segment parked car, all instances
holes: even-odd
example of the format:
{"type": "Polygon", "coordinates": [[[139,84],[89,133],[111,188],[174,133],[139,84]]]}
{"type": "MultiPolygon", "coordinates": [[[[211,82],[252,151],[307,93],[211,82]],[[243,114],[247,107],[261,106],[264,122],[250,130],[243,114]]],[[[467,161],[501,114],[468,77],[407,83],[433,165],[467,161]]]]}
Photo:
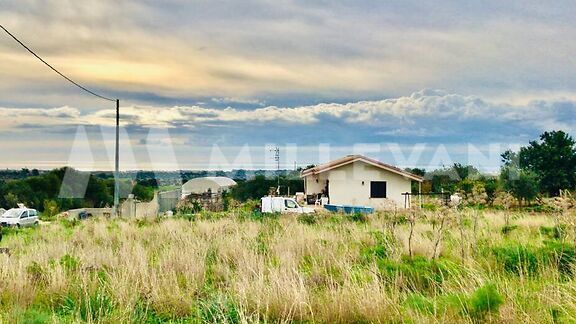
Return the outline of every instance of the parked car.
{"type": "Polygon", "coordinates": [[[21,208],[14,208],[5,212],[0,218],[0,226],[4,227],[15,226],[17,227],[32,226],[39,224],[38,213],[35,209],[21,208]]]}
{"type": "Polygon", "coordinates": [[[272,197],[268,196],[261,199],[261,212],[266,213],[274,213],[278,212],[283,213],[298,213],[302,214],[311,213],[315,213],[314,209],[300,206],[295,199],[291,198],[279,197],[272,197]]]}

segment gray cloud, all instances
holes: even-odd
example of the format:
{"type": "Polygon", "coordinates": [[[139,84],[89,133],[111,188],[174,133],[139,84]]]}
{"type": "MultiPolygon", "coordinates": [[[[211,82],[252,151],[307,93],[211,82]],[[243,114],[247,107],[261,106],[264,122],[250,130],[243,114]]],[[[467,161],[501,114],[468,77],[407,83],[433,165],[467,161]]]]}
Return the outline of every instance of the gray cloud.
{"type": "MultiPolygon", "coordinates": [[[[552,4],[535,1],[431,2],[411,1],[375,3],[371,1],[166,1],[104,0],[96,2],[74,1],[4,0],[0,19],[56,64],[90,85],[104,91],[148,93],[163,97],[201,96],[241,100],[257,100],[261,96],[272,98],[286,94],[362,98],[385,95],[393,97],[422,88],[445,88],[455,92],[493,97],[521,97],[554,94],[574,94],[576,66],[574,60],[576,29],[572,18],[576,9],[570,1],[556,1],[552,4]]],[[[3,74],[0,79],[3,100],[14,103],[26,100],[17,95],[29,87],[42,87],[56,82],[51,75],[8,40],[0,41],[3,74]]],[[[63,82],[56,90],[37,99],[52,105],[75,105],[80,99],[70,97],[63,82]]]]}
{"type": "MultiPolygon", "coordinates": [[[[494,103],[475,96],[465,96],[438,90],[423,90],[407,96],[380,100],[345,103],[324,103],[315,105],[291,107],[281,107],[271,106],[247,110],[228,107],[223,109],[198,106],[127,106],[121,108],[121,124],[134,129],[159,128],[168,128],[178,132],[197,130],[215,136],[225,136],[229,132],[235,133],[232,137],[247,143],[260,140],[253,132],[261,133],[266,140],[274,139],[275,131],[281,139],[281,133],[302,133],[317,136],[330,135],[336,142],[341,135],[351,138],[347,142],[360,142],[372,139],[413,137],[440,142],[445,141],[453,142],[459,140],[463,142],[511,138],[550,129],[560,129],[573,132],[576,118],[576,103],[570,100],[558,101],[534,101],[526,105],[494,103]],[[331,130],[341,128],[340,135],[332,135],[331,130]],[[252,135],[243,136],[244,132],[252,135]]],[[[111,108],[81,115],[76,108],[64,107],[44,109],[18,109],[0,108],[0,115],[5,123],[0,123],[5,129],[34,125],[49,127],[64,125],[114,126],[115,111],[111,108]]]]}

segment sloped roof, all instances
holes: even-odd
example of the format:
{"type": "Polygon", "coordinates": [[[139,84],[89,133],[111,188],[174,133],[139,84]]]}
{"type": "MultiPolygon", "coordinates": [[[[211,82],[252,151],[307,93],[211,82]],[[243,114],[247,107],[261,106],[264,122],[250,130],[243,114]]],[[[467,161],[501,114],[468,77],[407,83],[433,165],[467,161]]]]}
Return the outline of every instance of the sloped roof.
{"type": "Polygon", "coordinates": [[[419,182],[423,182],[424,178],[419,176],[403,170],[399,168],[376,160],[371,158],[366,157],[362,155],[350,155],[343,157],[321,165],[308,169],[302,171],[301,176],[302,178],[312,175],[316,175],[345,165],[359,161],[363,162],[381,169],[395,173],[419,182]]]}

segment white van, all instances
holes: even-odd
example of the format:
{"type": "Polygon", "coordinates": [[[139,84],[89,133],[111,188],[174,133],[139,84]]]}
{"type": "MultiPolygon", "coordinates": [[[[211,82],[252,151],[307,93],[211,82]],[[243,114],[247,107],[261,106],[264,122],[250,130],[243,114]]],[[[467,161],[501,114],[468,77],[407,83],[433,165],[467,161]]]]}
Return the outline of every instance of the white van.
{"type": "Polygon", "coordinates": [[[261,199],[261,211],[264,213],[277,213],[275,212],[284,213],[300,213],[298,214],[314,213],[314,209],[300,206],[295,199],[291,198],[279,197],[272,197],[268,196],[261,199]]]}
{"type": "Polygon", "coordinates": [[[14,226],[18,227],[31,226],[38,225],[39,221],[38,217],[38,213],[35,209],[21,208],[14,208],[5,212],[0,218],[0,226],[5,227],[14,226]]]}

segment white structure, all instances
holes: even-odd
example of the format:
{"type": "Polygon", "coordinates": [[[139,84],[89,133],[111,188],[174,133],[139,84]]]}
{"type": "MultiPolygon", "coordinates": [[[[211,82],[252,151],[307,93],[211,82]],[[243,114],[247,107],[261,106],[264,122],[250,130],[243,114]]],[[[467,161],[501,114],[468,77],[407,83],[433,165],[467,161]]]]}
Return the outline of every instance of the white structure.
{"type": "Polygon", "coordinates": [[[329,203],[336,205],[369,206],[378,210],[410,207],[410,196],[402,194],[411,192],[411,181],[424,182],[423,178],[395,167],[361,155],[350,155],[331,162],[302,171],[301,176],[304,180],[306,196],[328,197],[329,203]]]}
{"type": "Polygon", "coordinates": [[[314,213],[314,209],[300,206],[295,199],[291,198],[281,197],[274,197],[269,196],[261,198],[261,211],[264,213],[296,213],[301,214],[314,213]]]}
{"type": "Polygon", "coordinates": [[[221,193],[228,190],[232,187],[238,185],[235,181],[229,178],[225,177],[204,177],[193,179],[185,183],[182,187],[182,199],[192,194],[203,194],[209,191],[214,194],[221,193]]]}

